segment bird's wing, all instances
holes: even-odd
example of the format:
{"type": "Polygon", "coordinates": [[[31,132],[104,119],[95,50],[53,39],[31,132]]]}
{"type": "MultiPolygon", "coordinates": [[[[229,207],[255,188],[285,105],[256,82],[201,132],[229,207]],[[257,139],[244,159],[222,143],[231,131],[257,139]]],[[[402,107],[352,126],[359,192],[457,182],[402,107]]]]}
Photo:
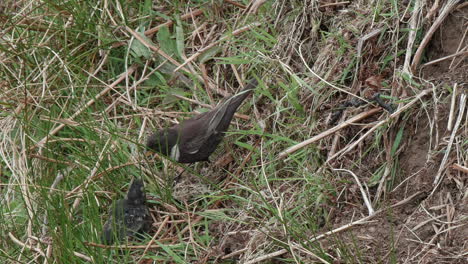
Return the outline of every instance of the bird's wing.
{"type": "Polygon", "coordinates": [[[243,90],[243,91],[231,97],[217,107],[210,119],[207,129],[208,135],[210,136],[218,132],[219,126],[221,122],[226,121],[230,124],[232,117],[237,110],[237,109],[246,97],[251,90],[243,90]],[[226,117],[226,113],[230,115],[229,117],[226,117]],[[225,118],[230,120],[224,120],[225,118]]]}
{"type": "MultiPolygon", "coordinates": [[[[216,130],[217,126],[222,119],[225,113],[227,108],[227,104],[222,105],[208,112],[202,114],[196,118],[191,120],[187,120],[183,130],[193,134],[187,135],[186,133],[185,137],[191,139],[189,140],[185,140],[186,143],[183,145],[184,151],[193,154],[197,153],[200,149],[207,141],[210,137],[214,136],[217,132],[216,130]],[[200,123],[204,123],[206,125],[202,129],[198,128],[200,123]],[[190,126],[195,126],[194,130],[190,126]]],[[[182,134],[181,137],[184,137],[182,134]]]]}
{"type": "Polygon", "coordinates": [[[128,235],[129,234],[130,235],[134,233],[139,231],[143,226],[145,222],[145,220],[147,216],[147,208],[144,204],[140,206],[136,206],[127,208],[125,214],[125,227],[128,235]]]}
{"type": "MultiPolygon", "coordinates": [[[[187,120],[184,126],[184,131],[196,131],[197,135],[185,135],[187,139],[190,138],[190,140],[185,140],[186,144],[184,144],[184,151],[193,154],[197,153],[210,137],[214,136],[223,131],[217,131],[220,123],[224,121],[229,124],[233,115],[239,106],[248,95],[253,88],[257,86],[258,82],[254,79],[239,93],[232,96],[212,110],[202,114],[192,119],[187,120]],[[208,125],[203,129],[191,129],[190,126],[195,126],[200,123],[204,123],[208,125]],[[228,108],[230,116],[227,120],[223,120],[228,112],[228,108]]],[[[184,138],[184,135],[180,136],[184,138]]]]}

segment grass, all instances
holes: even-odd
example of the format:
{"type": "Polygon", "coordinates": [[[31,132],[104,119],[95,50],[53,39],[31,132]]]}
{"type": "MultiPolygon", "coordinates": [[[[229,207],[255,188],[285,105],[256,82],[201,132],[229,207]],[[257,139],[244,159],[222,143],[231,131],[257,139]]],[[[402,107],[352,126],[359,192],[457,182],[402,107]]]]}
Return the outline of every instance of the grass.
{"type": "MultiPolygon", "coordinates": [[[[361,195],[353,179],[331,168],[347,168],[357,172],[370,194],[382,184],[385,194],[372,204],[380,209],[388,205],[387,195],[403,177],[398,158],[411,139],[409,132],[417,110],[410,109],[397,120],[380,127],[357,148],[327,164],[330,153],[339,151],[362,136],[378,120],[386,119],[386,114],[361,121],[362,126],[352,126],[302,149],[282,160],[277,158],[278,153],[333,126],[326,121],[349,96],[339,90],[366,97],[352,85],[375,75],[382,76],[384,85],[381,92],[385,101],[404,105],[412,99],[401,98],[398,89],[405,85],[411,86],[416,95],[422,86],[416,79],[397,70],[406,51],[407,29],[398,27],[405,8],[396,1],[358,1],[348,6],[343,16],[332,16],[340,7],[323,10],[319,1],[267,1],[260,5],[256,14],[250,14],[228,1],[98,1],[22,1],[0,3],[0,26],[0,132],[0,192],[0,259],[7,263],[136,263],[151,263],[232,263],[275,259],[279,263],[329,263],[398,262],[398,247],[392,230],[391,254],[376,257],[360,244],[360,236],[333,234],[323,244],[313,241],[315,237],[367,214],[361,195]],[[248,118],[235,118],[228,134],[212,158],[213,163],[185,166],[185,176],[175,182],[178,171],[173,162],[146,155],[145,139],[151,132],[208,109],[223,98],[223,93],[234,93],[251,77],[259,78],[260,84],[238,112],[248,118]],[[100,247],[99,237],[111,202],[123,197],[133,176],[144,178],[154,221],[153,230],[141,241],[124,241],[121,247],[100,247]],[[139,34],[169,20],[174,21],[171,26],[162,27],[145,41],[158,45],[159,51],[152,50],[134,37],[127,27],[139,34]],[[161,55],[162,51],[180,64],[200,49],[224,37],[222,40],[176,73],[174,64],[161,55]],[[361,58],[355,48],[360,38],[377,25],[386,29],[365,44],[361,58]],[[231,32],[256,22],[260,23],[235,36],[231,32]],[[183,14],[201,9],[201,14],[184,19],[183,14]],[[222,159],[233,160],[222,166],[213,164],[222,159]],[[131,72],[118,83],[113,84],[124,72],[131,72]],[[271,258],[267,254],[281,252],[271,258]]],[[[346,110],[344,119],[366,110],[368,106],[346,110]]],[[[433,108],[433,101],[424,98],[428,111],[433,108]]],[[[235,1],[243,6],[250,1],[235,1]]]]}

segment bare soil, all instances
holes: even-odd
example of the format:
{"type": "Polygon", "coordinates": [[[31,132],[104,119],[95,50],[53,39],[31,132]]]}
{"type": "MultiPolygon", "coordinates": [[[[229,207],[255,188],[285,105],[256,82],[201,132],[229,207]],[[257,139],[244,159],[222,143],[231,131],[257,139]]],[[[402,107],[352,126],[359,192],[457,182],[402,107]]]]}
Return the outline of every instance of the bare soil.
{"type": "MultiPolygon", "coordinates": [[[[394,186],[399,186],[387,194],[388,205],[406,198],[416,193],[421,194],[406,204],[383,213],[366,224],[340,235],[344,239],[354,241],[367,263],[381,263],[388,260],[390,255],[398,263],[468,263],[468,230],[467,226],[468,202],[463,186],[468,184],[468,175],[449,168],[442,182],[431,195],[434,188],[433,183],[441,162],[446,144],[451,132],[446,129],[450,107],[450,101],[442,101],[428,113],[414,119],[420,121],[412,124],[412,130],[406,142],[406,146],[400,155],[401,174],[394,186]],[[443,231],[458,225],[465,225],[448,231],[443,231]]],[[[468,7],[451,13],[432,40],[427,51],[428,62],[456,53],[459,47],[465,47],[468,43],[467,37],[462,44],[462,38],[466,30],[468,7]]],[[[457,82],[459,91],[466,93],[468,77],[468,57],[461,56],[454,59],[449,59],[433,65],[422,68],[421,74],[425,79],[441,85],[453,86],[457,82]]],[[[349,209],[346,215],[346,208],[339,217],[333,219],[334,226],[338,227],[350,222],[355,209],[349,209]]],[[[355,216],[355,220],[366,215],[365,210],[361,216],[355,216]]],[[[455,160],[455,156],[448,159],[455,160]]]]}

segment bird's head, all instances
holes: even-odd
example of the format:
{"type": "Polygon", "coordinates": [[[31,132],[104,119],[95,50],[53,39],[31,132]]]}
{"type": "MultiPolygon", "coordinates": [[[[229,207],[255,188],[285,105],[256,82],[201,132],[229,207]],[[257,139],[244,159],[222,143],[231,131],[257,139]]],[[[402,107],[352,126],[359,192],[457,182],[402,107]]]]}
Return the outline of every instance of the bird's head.
{"type": "Polygon", "coordinates": [[[141,205],[145,203],[146,199],[143,182],[141,179],[137,179],[135,178],[132,183],[128,191],[127,196],[127,202],[133,205],[141,205]]]}

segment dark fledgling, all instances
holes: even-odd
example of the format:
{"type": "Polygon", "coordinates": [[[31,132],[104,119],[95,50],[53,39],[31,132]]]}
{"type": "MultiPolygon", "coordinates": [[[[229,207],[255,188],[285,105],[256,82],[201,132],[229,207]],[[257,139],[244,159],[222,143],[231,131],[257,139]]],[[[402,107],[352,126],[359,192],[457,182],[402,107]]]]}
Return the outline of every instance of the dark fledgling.
{"type": "Polygon", "coordinates": [[[159,131],[149,137],[147,141],[147,146],[155,151],[160,153],[182,163],[192,163],[200,161],[208,161],[209,156],[213,153],[225,134],[235,113],[241,104],[258,84],[257,80],[252,79],[241,92],[231,97],[210,111],[200,114],[171,127],[159,131]]]}
{"type": "Polygon", "coordinates": [[[102,241],[103,243],[108,245],[113,244],[116,240],[120,241],[129,236],[135,236],[143,232],[149,231],[150,223],[151,225],[149,211],[146,205],[146,199],[144,189],[143,181],[139,179],[134,179],[125,198],[119,200],[114,203],[109,211],[109,217],[103,228],[102,241]]]}

